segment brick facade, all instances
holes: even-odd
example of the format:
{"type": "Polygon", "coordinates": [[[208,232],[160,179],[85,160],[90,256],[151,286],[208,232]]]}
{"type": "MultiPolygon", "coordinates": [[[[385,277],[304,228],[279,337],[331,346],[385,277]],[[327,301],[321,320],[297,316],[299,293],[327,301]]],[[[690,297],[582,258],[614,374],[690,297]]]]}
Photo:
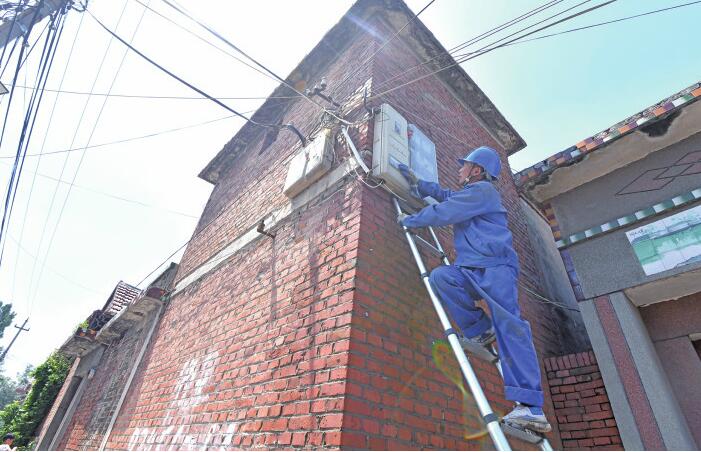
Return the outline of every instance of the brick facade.
{"type": "MultiPolygon", "coordinates": [[[[492,448],[467,389],[461,386],[454,358],[441,340],[440,326],[426,294],[385,190],[366,187],[350,172],[306,205],[297,206],[270,231],[275,237],[260,236],[170,299],[111,433],[107,449],[191,448],[464,449],[492,448]]],[[[290,203],[282,192],[288,161],[299,147],[294,135],[282,130],[275,139],[247,128],[225,147],[236,159],[217,168],[215,188],[180,265],[176,284],[275,210],[290,203]]],[[[474,146],[485,144],[500,150],[505,175],[499,183],[523,269],[521,282],[532,290],[542,291],[516,189],[511,179],[506,150],[442,80],[429,78],[383,98],[421,128],[437,145],[440,180],[445,185],[456,185],[457,158],[474,146]]],[[[363,67],[357,67],[392,34],[377,14],[369,24],[377,35],[358,34],[342,48],[336,47],[314,77],[325,76],[336,100],[345,101],[371,79],[374,87],[396,72],[420,62],[419,55],[400,40],[395,40],[363,67]],[[342,85],[335,85],[352,71],[355,75],[342,85]]],[[[67,449],[94,448],[104,436],[103,408],[112,398],[107,380],[117,382],[132,363],[135,346],[127,339],[108,350],[95,377],[94,392],[87,391],[61,445],[67,449]]],[[[556,336],[559,330],[548,306],[520,291],[523,316],[531,322],[539,356],[561,353],[556,336]]],[[[298,100],[280,108],[276,121],[293,123],[306,135],[318,128],[320,116],[317,106],[298,100]]],[[[512,407],[503,398],[501,379],[493,366],[477,361],[473,363],[496,412],[504,414],[512,407]]],[[[364,122],[350,131],[358,149],[372,149],[372,129],[361,104],[345,113],[350,120],[364,122]]],[[[336,139],[337,168],[348,156],[347,146],[336,139]]],[[[546,411],[554,417],[545,377],[546,411]]],[[[451,243],[449,230],[439,232],[445,246],[451,243]]],[[[516,448],[529,449],[533,446],[515,443],[516,448]]],[[[557,448],[556,433],[550,436],[557,448]]]]}
{"type": "Polygon", "coordinates": [[[617,425],[595,356],[591,350],[579,353],[547,358],[544,361],[561,439],[565,450],[623,450],[622,444],[617,425]]]}

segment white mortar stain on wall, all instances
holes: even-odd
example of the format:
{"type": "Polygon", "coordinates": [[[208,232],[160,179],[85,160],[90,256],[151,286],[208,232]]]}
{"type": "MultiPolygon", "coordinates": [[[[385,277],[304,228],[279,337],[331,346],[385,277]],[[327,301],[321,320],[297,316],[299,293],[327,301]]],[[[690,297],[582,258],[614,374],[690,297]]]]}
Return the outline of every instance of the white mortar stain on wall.
{"type": "Polygon", "coordinates": [[[207,402],[209,395],[204,392],[204,388],[212,378],[219,354],[215,351],[202,357],[190,359],[181,367],[173,398],[169,405],[163,424],[169,426],[163,429],[158,427],[150,428],[136,428],[130,437],[127,446],[128,450],[176,450],[185,445],[191,450],[197,449],[206,450],[218,443],[222,449],[231,445],[234,435],[239,427],[237,422],[212,423],[203,443],[197,446],[197,435],[188,434],[188,425],[180,425],[174,433],[174,421],[188,419],[196,407],[207,402]]]}

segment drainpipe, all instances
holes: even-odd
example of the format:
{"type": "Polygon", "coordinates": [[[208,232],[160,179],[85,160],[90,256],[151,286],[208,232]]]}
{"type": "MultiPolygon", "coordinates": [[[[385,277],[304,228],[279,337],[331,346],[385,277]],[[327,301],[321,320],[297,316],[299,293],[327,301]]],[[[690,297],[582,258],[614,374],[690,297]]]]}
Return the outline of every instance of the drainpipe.
{"type": "Polygon", "coordinates": [[[142,360],[146,350],[149,344],[156,326],[160,318],[164,305],[165,304],[161,303],[156,314],[143,344],[135,361],[120,397],[105,434],[98,450],[103,451],[104,450],[110,435],[132,382],[137,370],[142,360]]]}

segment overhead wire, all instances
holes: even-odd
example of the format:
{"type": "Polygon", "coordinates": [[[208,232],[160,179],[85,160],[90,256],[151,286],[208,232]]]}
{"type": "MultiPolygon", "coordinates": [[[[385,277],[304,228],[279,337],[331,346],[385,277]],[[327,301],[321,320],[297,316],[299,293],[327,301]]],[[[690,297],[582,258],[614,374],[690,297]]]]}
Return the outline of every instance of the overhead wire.
{"type": "Polygon", "coordinates": [[[280,129],[287,129],[292,131],[304,143],[305,139],[299,131],[291,124],[270,124],[259,122],[248,117],[197,87],[175,74],[144,54],[107,27],[88,9],[85,11],[108,33],[123,44],[130,50],[138,55],[148,62],[176,80],[225,109],[237,116],[255,125],[267,128],[280,129]]]}
{"type": "MultiPolygon", "coordinates": [[[[48,265],[46,269],[68,282],[95,294],[102,295],[102,292],[90,288],[66,276],[60,272],[49,266],[48,265]]],[[[28,250],[21,245],[19,241],[10,235],[8,235],[8,239],[16,244],[18,250],[22,251],[30,257],[36,259],[37,257],[28,250]]]]}
{"type": "MultiPolygon", "coordinates": [[[[175,132],[203,126],[229,119],[236,118],[236,115],[227,115],[227,116],[190,125],[168,129],[143,135],[126,138],[103,143],[95,144],[52,151],[34,153],[25,155],[28,157],[37,157],[75,152],[85,149],[90,149],[111,146],[153,137],[175,132]]],[[[12,158],[12,156],[0,156],[0,159],[12,158]]],[[[247,112],[243,112],[244,114],[253,112],[256,110],[252,110],[247,112]]]]}
{"type": "MultiPolygon", "coordinates": [[[[4,229],[6,217],[8,222],[8,228],[20,182],[29,145],[33,135],[34,129],[44,94],[43,88],[46,84],[55,58],[57,46],[61,38],[63,31],[65,12],[60,10],[51,19],[53,33],[47,34],[47,44],[40,60],[45,63],[39,65],[36,82],[40,86],[32,94],[20,135],[17,152],[21,155],[21,160],[16,179],[15,188],[9,207],[3,214],[2,227],[0,227],[0,239],[4,229]]],[[[0,246],[0,264],[1,266],[4,253],[4,241],[0,246]]]]}
{"type": "MultiPolygon", "coordinates": [[[[430,76],[440,72],[445,69],[458,65],[460,58],[464,58],[467,56],[474,55],[478,56],[491,50],[494,46],[495,49],[499,43],[541,24],[592,1],[593,0],[584,0],[574,5],[527,26],[521,28],[513,32],[495,40],[481,47],[474,51],[456,55],[454,51],[450,51],[445,54],[439,55],[430,60],[393,76],[374,87],[375,89],[380,90],[384,87],[389,85],[393,81],[409,72],[411,69],[423,67],[426,63],[430,63],[441,57],[452,57],[445,67],[441,67],[437,70],[426,75],[430,76]]],[[[557,3],[545,5],[547,7],[538,11],[540,12],[559,4],[557,3]]],[[[525,18],[512,23],[512,25],[522,22],[525,18]]],[[[482,41],[484,38],[475,40],[472,44],[482,41]]],[[[453,49],[462,49],[460,44],[453,49]]]]}
{"type": "MultiPolygon", "coordinates": [[[[208,40],[165,15],[139,0],[132,0],[144,7],[151,12],[177,27],[211,47],[228,56],[264,76],[272,80],[277,82],[278,80],[269,74],[235,55],[225,50],[208,40]]],[[[301,96],[299,94],[294,96],[286,96],[283,98],[296,98],[301,96]]]]}
{"type": "MultiPolygon", "coordinates": [[[[101,190],[73,183],[73,187],[100,195],[109,198],[140,206],[143,207],[166,212],[176,215],[189,218],[198,219],[199,216],[167,208],[137,200],[128,198],[101,190]]],[[[57,182],[61,184],[67,185],[71,184],[68,181],[56,178],[56,177],[36,171],[28,170],[36,176],[57,182]]]]}
{"type": "Polygon", "coordinates": [[[551,0],[541,5],[486,31],[448,49],[447,54],[440,54],[419,63],[409,68],[403,70],[391,76],[378,85],[385,86],[398,78],[408,74],[410,72],[423,67],[435,61],[450,55],[457,51],[462,49],[470,45],[475,44],[493,35],[524,21],[532,16],[555,6],[565,0],[551,0]]]}
{"type": "Polygon", "coordinates": [[[499,48],[504,47],[510,44],[533,34],[577,17],[613,3],[618,0],[608,0],[594,6],[570,15],[522,35],[517,36],[510,40],[497,45],[494,45],[525,30],[541,23],[588,2],[592,0],[586,0],[578,4],[546,19],[537,23],[522,29],[505,37],[491,43],[473,52],[466,53],[447,65],[416,78],[371,96],[367,99],[375,99],[435,75],[447,69],[454,67],[472,59],[476,58],[499,48]]]}
{"type": "Polygon", "coordinates": [[[332,94],[338,93],[340,89],[345,83],[347,81],[358,74],[365,66],[369,62],[378,54],[406,28],[417,19],[420,14],[421,14],[433,4],[436,0],[430,0],[420,11],[415,14],[401,27],[367,58],[351,70],[346,75],[345,77],[335,84],[332,94]]]}
{"type": "MultiPolygon", "coordinates": [[[[16,23],[21,10],[24,5],[22,0],[17,4],[17,6],[7,37],[3,46],[3,50],[0,56],[0,66],[3,65],[3,62],[6,50],[11,38],[14,27],[16,23]]],[[[24,0],[24,4],[28,3],[29,0],[24,0]]],[[[21,39],[18,36],[17,40],[21,39]]],[[[13,48],[14,51],[14,45],[13,48]]]]}
{"type": "MultiPolygon", "coordinates": [[[[38,281],[35,289],[32,293],[32,288],[34,285],[34,277],[38,263],[37,259],[33,265],[30,277],[30,293],[29,302],[32,309],[38,291],[43,271],[49,256],[57,228],[55,227],[52,234],[52,238],[49,242],[48,247],[41,264],[38,281]]],[[[57,183],[52,195],[51,199],[40,237],[37,255],[40,255],[41,249],[43,244],[51,214],[54,205],[58,194],[59,184],[57,183]]],[[[90,90],[94,90],[114,39],[110,39],[108,43],[99,65],[90,90]]],[[[89,95],[84,105],[77,124],[69,147],[73,147],[81,125],[86,113],[91,97],[89,95]]],[[[66,154],[58,179],[62,179],[67,166],[70,154],[66,154]]],[[[122,20],[127,6],[126,0],[120,14],[117,20],[116,27],[118,27],[122,20]]],[[[63,205],[65,208],[65,201],[63,205]]]]}
{"type": "MultiPolygon", "coordinates": [[[[15,91],[14,85],[17,81],[22,64],[22,57],[24,54],[24,50],[39,13],[39,9],[36,9],[33,15],[26,33],[23,39],[22,47],[18,56],[17,65],[13,79],[13,86],[10,91],[5,117],[3,121],[2,131],[0,133],[0,150],[2,147],[2,143],[4,139],[7,125],[10,114],[10,110],[15,91]]],[[[5,225],[10,207],[10,203],[13,198],[13,193],[16,188],[16,182],[21,159],[21,142],[16,153],[15,159],[8,182],[4,198],[5,198],[3,209],[2,226],[0,226],[0,242],[2,242],[5,230],[5,225]]],[[[26,130],[24,127],[22,133],[26,130]]]]}
{"type": "MultiPolygon", "coordinates": [[[[45,91],[62,94],[83,95],[90,95],[94,97],[105,97],[118,98],[141,99],[172,100],[210,100],[200,96],[184,96],[162,95],[150,95],[128,94],[123,94],[91,93],[83,91],[64,90],[45,88],[45,91]]],[[[295,99],[300,96],[272,96],[266,97],[262,96],[234,97],[217,96],[218,99],[223,100],[255,100],[278,99],[295,99]]],[[[17,85],[18,88],[29,89],[34,89],[35,87],[29,86],[17,85]]]]}
{"type": "MultiPolygon", "coordinates": [[[[24,237],[24,233],[34,191],[34,188],[39,167],[41,160],[40,156],[36,161],[34,172],[28,195],[23,218],[20,230],[19,242],[20,246],[24,237]]],[[[78,36],[80,33],[85,16],[81,14],[81,17],[71,45],[59,84],[59,89],[62,87],[73,55],[78,36]]],[[[43,153],[51,127],[59,97],[58,93],[54,99],[52,107],[48,119],[39,153],[40,155],[43,153]]],[[[15,291],[19,254],[17,254],[14,267],[12,289],[11,293],[14,297],[15,291]]],[[[24,154],[28,156],[33,156],[33,154],[24,154]]]]}
{"type": "MultiPolygon", "coordinates": [[[[26,54],[24,60],[22,64],[23,66],[26,61],[31,55],[36,45],[40,40],[44,32],[49,28],[50,21],[47,22],[41,32],[37,37],[26,54]]],[[[21,37],[15,40],[15,41],[8,57],[8,62],[10,61],[14,52],[16,45],[21,39],[21,37]]],[[[5,70],[9,65],[4,65],[0,71],[0,78],[4,75],[5,70]]]]}
{"type": "Polygon", "coordinates": [[[585,30],[611,24],[651,15],[676,9],[701,3],[701,0],[699,0],[673,6],[650,11],[642,13],[623,17],[611,20],[574,28],[554,33],[543,35],[528,39],[523,40],[512,44],[519,44],[538,40],[561,35],[577,31],[585,30]]]}
{"type": "Polygon", "coordinates": [[[160,0],[193,22],[242,55],[259,67],[271,75],[282,84],[301,96],[310,103],[317,106],[323,112],[333,117],[337,120],[347,125],[354,125],[354,124],[342,118],[313,99],[309,96],[301,92],[295,87],[274,72],[266,66],[241,49],[211,27],[196,18],[183,7],[177,4],[176,0],[160,0]]]}

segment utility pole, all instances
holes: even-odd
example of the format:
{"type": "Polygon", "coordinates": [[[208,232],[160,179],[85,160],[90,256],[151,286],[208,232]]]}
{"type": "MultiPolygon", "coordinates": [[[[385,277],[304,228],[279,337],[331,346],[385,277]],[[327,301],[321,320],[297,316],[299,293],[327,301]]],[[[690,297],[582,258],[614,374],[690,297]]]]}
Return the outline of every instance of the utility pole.
{"type": "MultiPolygon", "coordinates": [[[[66,0],[45,0],[37,2],[34,6],[28,7],[16,16],[16,20],[10,19],[0,25],[0,50],[8,43],[19,36],[27,32],[30,26],[33,17],[37,9],[40,9],[34,22],[38,23],[47,16],[66,4],[66,0]]],[[[18,3],[24,0],[17,0],[18,3]]]]}
{"type": "Polygon", "coordinates": [[[21,327],[16,325],[15,326],[18,330],[14,337],[6,349],[5,349],[0,357],[0,362],[2,362],[17,338],[22,331],[27,331],[31,330],[28,328],[24,328],[28,321],[28,317],[24,322],[21,327]]]}

